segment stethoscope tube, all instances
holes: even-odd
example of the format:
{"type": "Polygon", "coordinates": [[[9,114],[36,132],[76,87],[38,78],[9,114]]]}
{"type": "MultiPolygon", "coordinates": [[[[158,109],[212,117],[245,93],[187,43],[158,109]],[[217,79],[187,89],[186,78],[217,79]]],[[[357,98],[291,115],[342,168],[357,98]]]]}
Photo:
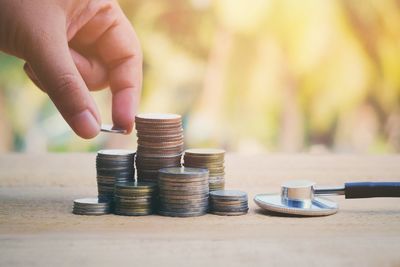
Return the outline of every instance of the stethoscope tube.
{"type": "Polygon", "coordinates": [[[349,183],[345,183],[345,199],[363,198],[386,197],[400,197],[400,182],[351,182],[349,183]]]}
{"type": "Polygon", "coordinates": [[[323,188],[314,188],[314,195],[344,195],[346,199],[364,198],[385,197],[400,197],[400,182],[348,182],[343,187],[323,188]]]}

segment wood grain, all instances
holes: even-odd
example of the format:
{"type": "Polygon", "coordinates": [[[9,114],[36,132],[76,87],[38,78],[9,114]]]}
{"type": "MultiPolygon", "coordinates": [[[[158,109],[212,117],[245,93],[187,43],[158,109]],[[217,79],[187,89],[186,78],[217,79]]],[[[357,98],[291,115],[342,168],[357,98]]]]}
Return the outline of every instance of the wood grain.
{"type": "MultiPolygon", "coordinates": [[[[111,215],[96,217],[71,215],[72,199],[96,194],[95,154],[46,154],[42,155],[6,154],[0,156],[0,266],[125,266],[129,265],[140,266],[279,266],[286,265],[309,266],[400,266],[400,199],[379,199],[345,200],[339,196],[334,198],[341,204],[339,213],[330,217],[312,218],[274,217],[259,211],[251,200],[249,213],[245,216],[229,217],[210,215],[194,218],[171,218],[159,216],[127,217],[111,215]]],[[[400,155],[369,156],[359,155],[249,155],[229,154],[226,159],[227,175],[227,188],[246,190],[251,198],[257,193],[277,192],[281,182],[290,179],[311,179],[322,185],[339,185],[347,181],[400,181],[400,155]]]]}

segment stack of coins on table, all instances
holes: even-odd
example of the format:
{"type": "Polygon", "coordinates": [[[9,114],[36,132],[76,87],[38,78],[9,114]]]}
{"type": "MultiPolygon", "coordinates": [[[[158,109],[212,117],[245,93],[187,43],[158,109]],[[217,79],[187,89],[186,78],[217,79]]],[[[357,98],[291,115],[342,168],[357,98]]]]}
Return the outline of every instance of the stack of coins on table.
{"type": "Polygon", "coordinates": [[[137,173],[138,181],[157,182],[158,178],[158,170],[162,168],[171,167],[181,167],[181,156],[183,152],[184,141],[183,138],[183,132],[181,116],[174,114],[166,114],[150,113],[148,114],[140,114],[135,117],[135,123],[137,132],[138,142],[136,161],[137,173]]]}
{"type": "Polygon", "coordinates": [[[97,198],[81,198],[83,199],[78,199],[74,200],[73,211],[74,214],[81,215],[100,215],[107,214],[111,212],[111,200],[107,199],[97,198]]]}
{"type": "Polygon", "coordinates": [[[210,192],[210,212],[217,215],[228,215],[226,216],[243,215],[248,212],[248,197],[246,192],[235,190],[219,190],[210,192]]]}
{"type": "Polygon", "coordinates": [[[175,167],[176,168],[167,168],[159,170],[159,179],[158,183],[159,189],[159,198],[160,200],[159,213],[165,216],[180,217],[185,217],[200,216],[206,214],[208,210],[208,198],[209,194],[208,173],[209,173],[207,169],[175,167]]]}
{"type": "Polygon", "coordinates": [[[112,199],[114,194],[114,187],[115,183],[122,182],[127,182],[134,181],[134,176],[135,172],[134,165],[134,160],[135,152],[127,150],[112,149],[110,150],[102,150],[98,151],[96,161],[97,176],[98,194],[99,198],[108,198],[112,199]]]}
{"type": "Polygon", "coordinates": [[[214,149],[201,148],[197,149],[189,149],[185,151],[184,158],[184,166],[186,167],[207,168],[209,171],[209,185],[210,191],[219,190],[223,190],[225,185],[225,181],[224,174],[225,176],[224,157],[225,151],[221,149],[214,149]]]}
{"type": "Polygon", "coordinates": [[[135,216],[151,215],[156,209],[157,189],[157,185],[153,183],[137,182],[129,182],[127,183],[119,183],[115,184],[114,207],[114,213],[118,215],[135,216]]]}

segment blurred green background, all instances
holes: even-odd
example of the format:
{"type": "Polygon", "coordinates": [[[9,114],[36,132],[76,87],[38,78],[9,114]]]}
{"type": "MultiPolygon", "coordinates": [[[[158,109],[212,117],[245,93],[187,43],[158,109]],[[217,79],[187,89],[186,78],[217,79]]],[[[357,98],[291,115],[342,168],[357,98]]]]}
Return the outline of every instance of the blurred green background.
{"type": "MultiPolygon", "coordinates": [[[[178,113],[184,116],[186,145],[190,147],[207,146],[223,147],[228,150],[252,153],[265,152],[322,152],[383,153],[400,151],[400,1],[310,0],[299,1],[267,0],[193,0],[189,1],[173,0],[128,0],[119,2],[134,26],[141,41],[144,54],[144,84],[140,109],[143,112],[165,112],[178,113]]],[[[102,134],[92,140],[83,140],[74,135],[47,97],[29,81],[22,70],[23,62],[0,53],[0,151],[92,151],[106,147],[136,148],[136,137],[102,134]]],[[[105,91],[92,93],[98,104],[104,122],[110,122],[110,94],[105,91]]]]}

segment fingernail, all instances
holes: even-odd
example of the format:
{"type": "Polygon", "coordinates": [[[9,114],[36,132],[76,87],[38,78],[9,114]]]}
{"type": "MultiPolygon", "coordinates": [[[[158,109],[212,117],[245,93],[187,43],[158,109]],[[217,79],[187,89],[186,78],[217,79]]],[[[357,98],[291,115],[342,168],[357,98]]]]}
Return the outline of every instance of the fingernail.
{"type": "Polygon", "coordinates": [[[82,112],[73,116],[70,120],[70,122],[71,126],[76,133],[83,138],[87,139],[95,137],[98,134],[100,130],[100,125],[92,114],[88,109],[87,109],[82,112]]]}

